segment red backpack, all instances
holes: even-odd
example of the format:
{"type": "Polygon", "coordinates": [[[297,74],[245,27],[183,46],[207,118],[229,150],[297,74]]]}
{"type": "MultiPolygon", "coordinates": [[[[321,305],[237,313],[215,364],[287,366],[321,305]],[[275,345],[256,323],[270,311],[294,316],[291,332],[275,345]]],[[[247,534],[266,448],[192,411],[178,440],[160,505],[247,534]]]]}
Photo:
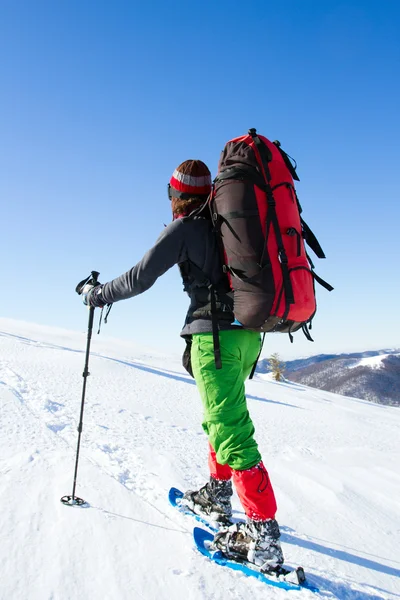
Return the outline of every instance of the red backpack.
{"type": "Polygon", "coordinates": [[[293,342],[292,332],[302,329],[307,338],[313,341],[308,330],[316,311],[315,280],[331,292],[332,287],[315,274],[313,264],[305,249],[305,241],[320,259],[326,257],[313,233],[300,216],[302,211],[294,185],[294,180],[299,180],[295,168],[278,141],[272,142],[250,129],[248,134],[231,140],[226,144],[220,159],[218,172],[209,202],[214,228],[218,234],[224,256],[224,265],[234,297],[234,313],[237,323],[248,329],[264,332],[286,332],[293,342]]]}

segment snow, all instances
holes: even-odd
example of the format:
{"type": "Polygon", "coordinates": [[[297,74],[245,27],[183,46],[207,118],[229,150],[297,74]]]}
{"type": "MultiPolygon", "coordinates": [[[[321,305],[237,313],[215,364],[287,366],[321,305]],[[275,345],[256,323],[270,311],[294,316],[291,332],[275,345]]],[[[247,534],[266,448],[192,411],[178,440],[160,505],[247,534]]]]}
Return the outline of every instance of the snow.
{"type": "MultiPolygon", "coordinates": [[[[76,493],[88,502],[89,508],[64,507],[59,498],[72,492],[82,385],[86,334],[0,319],[0,392],[1,414],[0,443],[0,530],[1,600],[99,600],[158,599],[284,599],[334,598],[355,600],[398,599],[400,595],[400,487],[399,410],[286,382],[278,383],[260,376],[247,384],[249,408],[255,423],[257,439],[277,494],[283,545],[287,563],[303,565],[311,581],[322,589],[319,595],[306,590],[285,592],[213,564],[195,551],[191,533],[196,522],[170,507],[166,495],[171,485],[185,489],[203,484],[207,477],[207,444],[201,428],[201,409],[196,387],[180,365],[180,356],[168,356],[102,335],[93,335],[76,493]]],[[[235,517],[243,516],[239,502],[234,498],[235,517]]]]}
{"type": "MultiPolygon", "coordinates": [[[[362,366],[369,367],[373,369],[378,369],[382,367],[383,360],[389,357],[394,355],[384,354],[379,355],[370,357],[366,357],[361,359],[355,363],[348,366],[348,368],[354,368],[362,366]]],[[[394,354],[395,356],[399,356],[399,354],[394,354]]]]}

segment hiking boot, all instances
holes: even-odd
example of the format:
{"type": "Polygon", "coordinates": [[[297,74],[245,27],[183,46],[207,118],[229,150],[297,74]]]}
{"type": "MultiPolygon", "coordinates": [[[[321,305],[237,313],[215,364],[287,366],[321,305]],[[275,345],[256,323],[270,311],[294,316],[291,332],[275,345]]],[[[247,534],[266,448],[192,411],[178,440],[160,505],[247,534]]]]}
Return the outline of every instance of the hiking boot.
{"type": "Polygon", "coordinates": [[[211,520],[227,525],[231,524],[232,511],[231,502],[231,497],[233,493],[232,488],[232,484],[230,480],[220,480],[210,477],[210,481],[197,491],[187,491],[184,495],[181,502],[196,514],[207,517],[211,520]]]}
{"type": "Polygon", "coordinates": [[[279,526],[276,520],[272,519],[265,521],[257,521],[249,520],[246,522],[237,523],[228,528],[221,531],[216,534],[212,543],[213,550],[220,550],[225,556],[233,559],[239,562],[248,562],[257,566],[263,572],[272,572],[276,570],[283,564],[284,560],[282,549],[279,541],[280,533],[279,526]]]}

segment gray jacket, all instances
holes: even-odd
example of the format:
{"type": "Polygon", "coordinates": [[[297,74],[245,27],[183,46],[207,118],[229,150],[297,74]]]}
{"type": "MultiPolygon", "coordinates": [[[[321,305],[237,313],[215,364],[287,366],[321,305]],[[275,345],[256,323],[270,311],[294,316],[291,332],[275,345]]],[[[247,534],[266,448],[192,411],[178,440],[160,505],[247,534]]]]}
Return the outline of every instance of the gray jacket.
{"type": "Polygon", "coordinates": [[[178,219],[169,224],[161,234],[155,244],[131,270],[104,285],[98,298],[105,303],[112,303],[138,295],[149,289],[157,279],[173,266],[178,264],[183,278],[184,288],[191,299],[181,336],[186,336],[196,333],[212,331],[211,320],[210,290],[208,286],[212,283],[217,294],[216,310],[219,329],[237,329],[237,325],[232,325],[234,318],[232,310],[233,302],[222,267],[218,243],[209,220],[203,217],[198,216],[178,219]]]}

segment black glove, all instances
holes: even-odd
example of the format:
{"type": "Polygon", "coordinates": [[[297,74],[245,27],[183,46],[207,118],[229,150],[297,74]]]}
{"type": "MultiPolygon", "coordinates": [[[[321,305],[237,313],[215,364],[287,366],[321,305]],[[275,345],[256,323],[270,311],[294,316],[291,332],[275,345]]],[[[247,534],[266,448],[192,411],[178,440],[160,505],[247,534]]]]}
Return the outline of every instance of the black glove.
{"type": "Polygon", "coordinates": [[[82,297],[82,300],[84,304],[90,307],[96,307],[103,308],[107,303],[103,300],[101,292],[103,287],[102,284],[98,283],[95,286],[91,283],[87,283],[82,289],[81,293],[82,297]]]}

